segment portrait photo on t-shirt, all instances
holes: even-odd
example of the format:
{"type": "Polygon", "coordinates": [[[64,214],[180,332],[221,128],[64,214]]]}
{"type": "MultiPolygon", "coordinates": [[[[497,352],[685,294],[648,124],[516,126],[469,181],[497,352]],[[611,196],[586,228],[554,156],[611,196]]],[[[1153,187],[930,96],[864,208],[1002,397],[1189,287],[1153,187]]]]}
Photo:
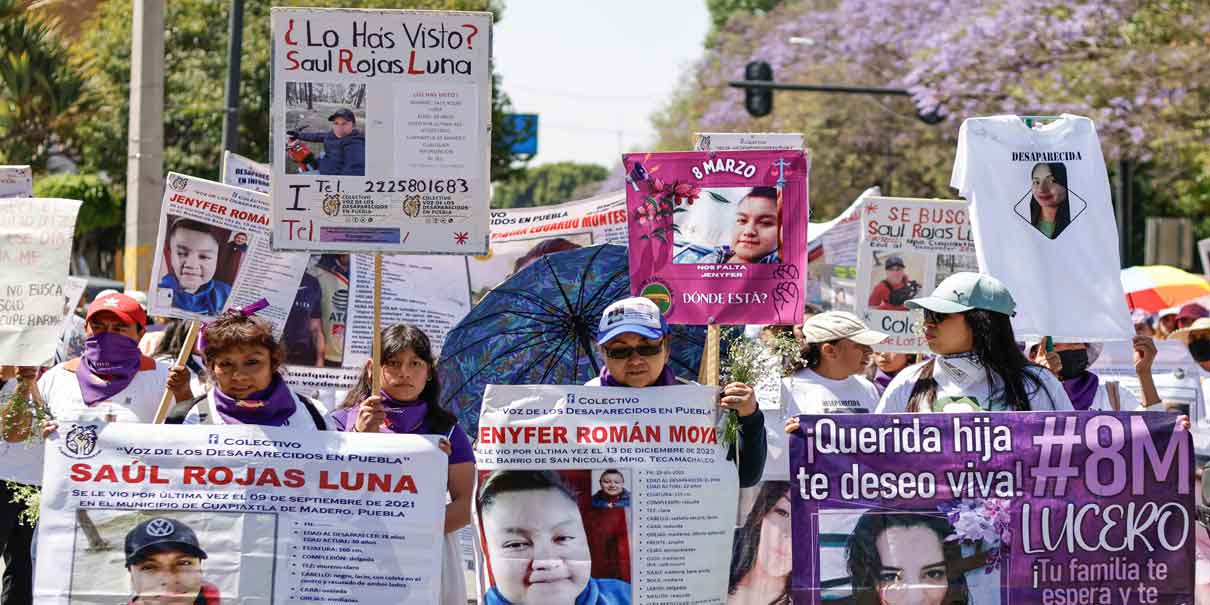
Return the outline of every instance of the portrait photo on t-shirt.
{"type": "Polygon", "coordinates": [[[1057,239],[1067,227],[1087,209],[1088,203],[1072,189],[1069,181],[1067,164],[1060,162],[1040,162],[1033,165],[1027,177],[1029,181],[1029,189],[1014,207],[1015,213],[1049,239],[1057,239]]]}
{"type": "Polygon", "coordinates": [[[670,210],[674,213],[673,262],[678,264],[781,264],[781,211],[777,189],[773,187],[728,187],[689,190],[683,202],[670,210]]]}

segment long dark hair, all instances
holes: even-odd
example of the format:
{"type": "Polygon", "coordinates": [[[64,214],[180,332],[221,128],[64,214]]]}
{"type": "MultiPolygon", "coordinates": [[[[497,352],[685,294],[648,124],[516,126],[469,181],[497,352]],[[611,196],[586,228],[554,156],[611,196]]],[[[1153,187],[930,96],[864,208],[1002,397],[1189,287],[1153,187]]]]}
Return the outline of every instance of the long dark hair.
{"type": "Polygon", "coordinates": [[[957,541],[946,541],[947,537],[954,533],[954,527],[941,515],[909,512],[899,513],[882,513],[875,511],[867,511],[858,522],[846,545],[846,559],[853,592],[853,602],[857,605],[880,605],[881,601],[878,590],[882,564],[876,545],[878,538],[889,528],[902,528],[923,527],[933,531],[941,545],[946,566],[947,590],[943,601],[943,605],[965,605],[969,603],[969,593],[964,574],[956,563],[962,559],[961,544],[957,541]]]}
{"type": "MultiPolygon", "coordinates": [[[[426,334],[417,327],[407,324],[396,324],[383,329],[381,336],[381,360],[387,360],[397,354],[409,349],[429,366],[429,378],[420,394],[419,399],[426,402],[426,422],[429,429],[435,432],[445,433],[457,423],[457,417],[442,407],[439,402],[441,389],[439,377],[435,369],[435,360],[430,341],[426,334]]],[[[358,405],[371,394],[372,378],[369,371],[362,372],[356,384],[348,392],[340,407],[349,408],[358,405]]]]}
{"type": "MultiPolygon", "coordinates": [[[[1045,392],[1048,398],[1052,396],[1042,382],[1033,372],[1025,371],[1030,366],[1042,368],[1029,361],[1017,346],[1010,318],[1007,314],[981,309],[973,309],[961,314],[973,336],[972,353],[987,372],[987,379],[992,385],[997,377],[1003,385],[1005,402],[1010,409],[1017,411],[1028,411],[1032,409],[1029,394],[1031,390],[1036,393],[1045,392]],[[1034,388],[1027,390],[1026,381],[1034,388]]],[[[910,397],[907,409],[913,412],[927,411],[936,398],[937,384],[932,375],[935,359],[926,363],[910,397]]]]}
{"type": "MultiPolygon", "coordinates": [[[[762,527],[765,517],[772,512],[776,505],[782,498],[786,498],[790,487],[788,481],[766,481],[762,485],[748,514],[743,525],[737,531],[730,569],[728,594],[734,594],[739,583],[754,567],[759,550],[762,527]]],[[[790,597],[790,579],[788,575],[782,593],[770,605],[788,604],[790,597]]]]}
{"type": "MultiPolygon", "coordinates": [[[[1060,205],[1057,210],[1054,229],[1051,239],[1057,238],[1060,234],[1071,222],[1070,201],[1070,192],[1068,185],[1067,170],[1063,163],[1055,162],[1037,163],[1031,170],[1031,182],[1034,169],[1045,164],[1049,168],[1055,181],[1064,188],[1067,197],[1060,205]]],[[[1030,209],[1030,220],[1032,225],[1037,226],[1041,219],[1041,206],[1033,197],[1031,192],[1030,209]]]]}

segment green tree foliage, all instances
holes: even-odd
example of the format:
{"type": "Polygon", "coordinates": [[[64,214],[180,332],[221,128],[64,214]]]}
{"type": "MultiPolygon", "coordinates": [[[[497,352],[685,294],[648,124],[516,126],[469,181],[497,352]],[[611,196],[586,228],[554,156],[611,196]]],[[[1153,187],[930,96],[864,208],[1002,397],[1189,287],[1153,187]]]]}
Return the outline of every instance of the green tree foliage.
{"type": "Polygon", "coordinates": [[[600,165],[569,162],[556,162],[524,170],[506,181],[497,182],[494,186],[492,200],[492,208],[515,208],[551,205],[575,199],[577,190],[583,191],[584,186],[599,183],[609,176],[608,170],[600,165]]]}
{"type": "Polygon", "coordinates": [[[0,0],[0,76],[0,132],[4,132],[4,143],[0,148],[0,162],[30,164],[36,168],[42,167],[56,144],[69,142],[74,124],[78,123],[88,106],[83,77],[70,59],[65,47],[48,23],[26,9],[17,0],[0,0]]]}
{"type": "Polygon", "coordinates": [[[56,174],[35,178],[33,191],[36,197],[50,197],[80,200],[82,204],[77,217],[75,251],[88,265],[90,275],[108,275],[112,269],[113,250],[124,237],[124,223],[123,200],[115,191],[113,186],[96,175],[56,174]]]}
{"type": "MultiPolygon", "coordinates": [[[[216,180],[220,167],[229,2],[209,0],[173,0],[167,3],[165,51],[165,169],[216,180]]],[[[131,0],[108,0],[82,28],[83,34],[71,50],[88,67],[89,85],[101,101],[89,121],[78,128],[80,144],[75,151],[84,169],[106,173],[124,185],[126,166],[131,40],[131,0]]],[[[492,11],[498,18],[501,6],[493,0],[284,0],[277,2],[246,2],[242,52],[239,127],[239,153],[265,162],[270,156],[270,6],[395,8],[492,11]]],[[[493,179],[508,177],[514,169],[514,157],[507,153],[506,129],[498,128],[493,131],[491,170],[493,179]]],[[[493,76],[493,124],[500,125],[511,104],[493,76]]]]}

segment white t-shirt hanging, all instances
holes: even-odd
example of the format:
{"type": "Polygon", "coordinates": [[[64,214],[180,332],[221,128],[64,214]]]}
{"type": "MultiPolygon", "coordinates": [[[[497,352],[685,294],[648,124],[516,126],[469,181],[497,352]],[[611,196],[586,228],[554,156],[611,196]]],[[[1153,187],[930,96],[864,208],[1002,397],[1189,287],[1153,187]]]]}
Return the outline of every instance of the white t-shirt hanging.
{"type": "Polygon", "coordinates": [[[871,413],[878,401],[878,392],[873,383],[861,376],[851,376],[842,380],[833,380],[820,375],[809,368],[805,368],[782,380],[780,402],[787,416],[807,414],[871,413]]]}
{"type": "Polygon", "coordinates": [[[951,183],[971,204],[972,224],[979,269],[1003,281],[1017,302],[1013,326],[1017,339],[1050,336],[1061,342],[1093,342],[1128,339],[1134,334],[1121,283],[1118,238],[1106,167],[1094,124],[1088,118],[1066,114],[1038,129],[1029,128],[1019,117],[1007,115],[966,119],[961,127],[951,183]]]}
{"type": "MultiPolygon", "coordinates": [[[[930,409],[919,410],[923,412],[990,412],[1010,411],[1004,400],[1004,385],[997,375],[989,382],[987,371],[969,355],[934,358],[933,377],[937,384],[936,397],[930,409]]],[[[1029,366],[1024,370],[1037,378],[1039,383],[1026,379],[1024,385],[1032,411],[1066,411],[1074,409],[1058,378],[1049,370],[1036,366],[1029,366]]],[[[906,368],[897,375],[887,387],[875,411],[879,413],[904,413],[916,410],[908,410],[911,394],[922,370],[931,361],[925,361],[906,368]]]]}

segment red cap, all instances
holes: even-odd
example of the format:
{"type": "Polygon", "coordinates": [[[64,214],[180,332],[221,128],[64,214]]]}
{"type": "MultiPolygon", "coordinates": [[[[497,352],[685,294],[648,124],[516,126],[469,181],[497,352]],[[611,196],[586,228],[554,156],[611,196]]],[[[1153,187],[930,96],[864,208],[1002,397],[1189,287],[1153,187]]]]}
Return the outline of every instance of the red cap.
{"type": "Polygon", "coordinates": [[[1189,303],[1181,307],[1177,315],[1177,319],[1197,319],[1210,316],[1210,311],[1196,303],[1189,303]]]}
{"type": "Polygon", "coordinates": [[[86,316],[86,321],[99,312],[111,312],[125,323],[136,324],[141,328],[146,326],[147,316],[141,305],[132,298],[124,294],[118,293],[112,293],[95,299],[88,308],[86,316]]]}

